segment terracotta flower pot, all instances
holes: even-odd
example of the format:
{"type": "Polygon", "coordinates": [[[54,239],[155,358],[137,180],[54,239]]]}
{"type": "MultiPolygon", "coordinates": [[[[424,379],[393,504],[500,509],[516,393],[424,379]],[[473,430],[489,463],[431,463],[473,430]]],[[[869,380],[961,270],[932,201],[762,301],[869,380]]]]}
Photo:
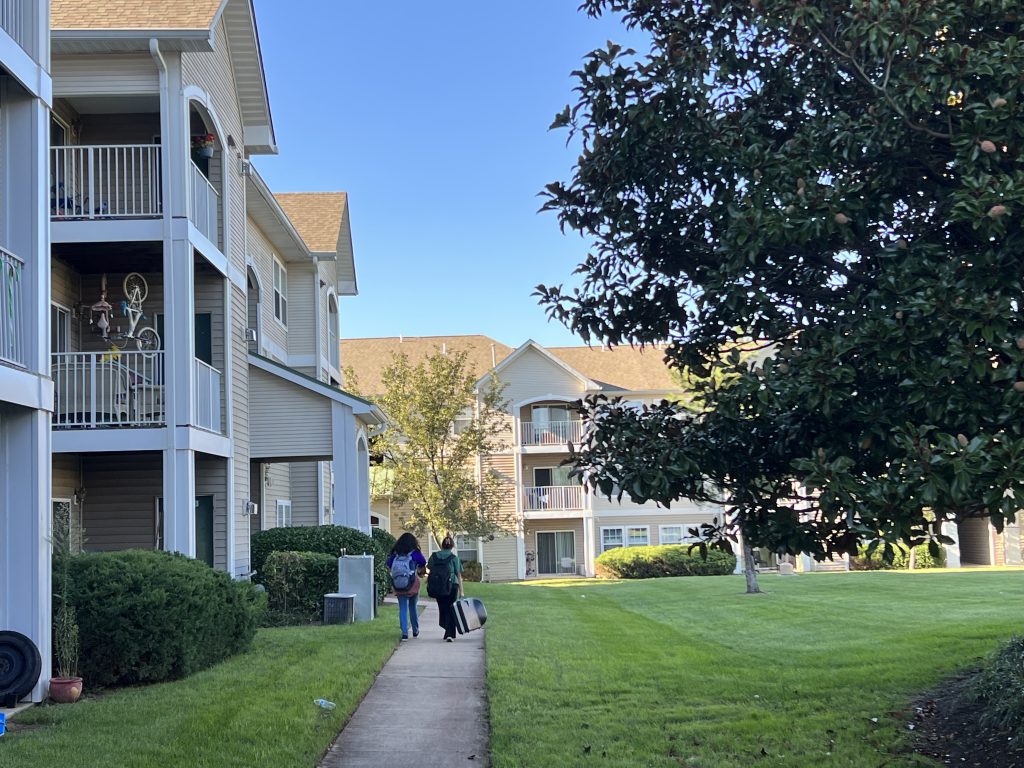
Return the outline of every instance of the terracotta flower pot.
{"type": "Polygon", "coordinates": [[[83,689],[83,682],[81,677],[55,677],[50,679],[49,688],[49,694],[50,698],[59,703],[73,703],[77,701],[81,694],[83,689]]]}

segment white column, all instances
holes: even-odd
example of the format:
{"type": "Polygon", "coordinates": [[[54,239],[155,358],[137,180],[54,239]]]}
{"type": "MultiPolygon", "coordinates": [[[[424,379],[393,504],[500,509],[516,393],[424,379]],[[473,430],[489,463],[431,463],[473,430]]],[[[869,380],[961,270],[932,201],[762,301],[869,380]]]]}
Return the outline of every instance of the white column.
{"type": "Polygon", "coordinates": [[[735,547],[736,561],[736,565],[734,570],[734,574],[742,574],[744,571],[744,557],[743,553],[744,541],[742,535],[738,535],[735,547]]]}
{"type": "Polygon", "coordinates": [[[335,524],[354,528],[370,534],[369,515],[361,512],[359,503],[358,482],[358,474],[356,458],[356,422],[351,408],[341,403],[332,402],[332,416],[334,487],[334,498],[335,524]]]}
{"type": "Polygon", "coordinates": [[[946,567],[953,568],[961,568],[961,556],[957,523],[950,521],[946,521],[941,524],[941,533],[949,537],[953,540],[952,544],[944,545],[946,560],[946,567]]]}
{"type": "Polygon", "coordinates": [[[592,513],[584,517],[584,534],[583,538],[584,554],[583,560],[585,575],[590,576],[595,575],[594,558],[595,558],[596,540],[595,532],[596,530],[595,522],[592,513]]]}
{"type": "Polygon", "coordinates": [[[178,552],[194,558],[196,554],[195,505],[196,488],[195,483],[195,452],[187,449],[168,449],[163,453],[164,525],[164,547],[167,551],[178,552]]]}
{"type": "Polygon", "coordinates": [[[51,672],[51,518],[50,413],[16,408],[0,415],[0,455],[4,459],[0,471],[0,628],[21,632],[33,641],[41,653],[42,669],[39,681],[31,693],[32,701],[38,702],[44,700],[51,672]]]}

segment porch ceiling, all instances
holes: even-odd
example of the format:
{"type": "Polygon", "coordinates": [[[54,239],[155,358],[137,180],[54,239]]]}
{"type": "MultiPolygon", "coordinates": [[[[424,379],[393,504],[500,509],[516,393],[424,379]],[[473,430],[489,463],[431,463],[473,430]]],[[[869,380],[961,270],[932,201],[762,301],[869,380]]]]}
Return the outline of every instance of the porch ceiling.
{"type": "Polygon", "coordinates": [[[52,255],[66,262],[78,271],[85,274],[103,272],[119,273],[136,271],[146,273],[161,272],[163,268],[163,245],[159,242],[103,242],[101,243],[53,243],[52,248],[52,255]]]}

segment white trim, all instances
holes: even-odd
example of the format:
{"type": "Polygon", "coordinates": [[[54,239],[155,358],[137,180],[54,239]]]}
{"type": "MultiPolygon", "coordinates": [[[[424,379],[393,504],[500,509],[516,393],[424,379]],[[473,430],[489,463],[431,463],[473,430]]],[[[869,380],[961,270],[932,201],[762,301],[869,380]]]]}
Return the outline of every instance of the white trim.
{"type": "Polygon", "coordinates": [[[292,507],[292,503],[290,499],[278,499],[276,503],[276,514],[275,521],[276,527],[293,527],[292,507]]]}
{"type": "Polygon", "coordinates": [[[604,542],[604,532],[607,530],[617,530],[621,531],[622,539],[622,548],[637,546],[650,546],[650,526],[645,524],[643,525],[633,525],[625,523],[623,524],[600,526],[600,537],[598,543],[602,552],[619,547],[614,547],[606,548],[604,542]],[[627,528],[642,529],[646,532],[646,544],[633,544],[629,542],[629,538],[627,528]]]}
{"type": "Polygon", "coordinates": [[[273,310],[274,318],[278,325],[287,331],[288,299],[288,280],[287,269],[277,255],[272,253],[272,265],[273,293],[274,305],[273,310]],[[278,281],[278,272],[280,272],[282,277],[281,290],[279,290],[278,281]],[[282,310],[279,316],[279,308],[282,310]],[[280,295],[280,302],[277,300],[280,295]]]}
{"type": "Polygon", "coordinates": [[[685,523],[670,523],[668,524],[658,524],[658,531],[659,545],[667,544],[664,540],[664,529],[669,528],[680,528],[680,540],[677,542],[671,542],[672,545],[679,544],[687,544],[692,543],[698,539],[688,534],[686,529],[687,527],[685,523]]]}

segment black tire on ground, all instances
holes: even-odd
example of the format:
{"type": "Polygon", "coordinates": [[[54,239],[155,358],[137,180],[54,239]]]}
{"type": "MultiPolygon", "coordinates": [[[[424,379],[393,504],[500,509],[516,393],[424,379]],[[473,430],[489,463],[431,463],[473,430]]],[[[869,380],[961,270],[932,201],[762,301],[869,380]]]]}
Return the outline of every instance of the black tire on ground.
{"type": "Polygon", "coordinates": [[[7,630],[0,632],[0,697],[14,696],[19,700],[31,691],[40,677],[42,667],[40,651],[29,638],[18,632],[7,630]]]}

